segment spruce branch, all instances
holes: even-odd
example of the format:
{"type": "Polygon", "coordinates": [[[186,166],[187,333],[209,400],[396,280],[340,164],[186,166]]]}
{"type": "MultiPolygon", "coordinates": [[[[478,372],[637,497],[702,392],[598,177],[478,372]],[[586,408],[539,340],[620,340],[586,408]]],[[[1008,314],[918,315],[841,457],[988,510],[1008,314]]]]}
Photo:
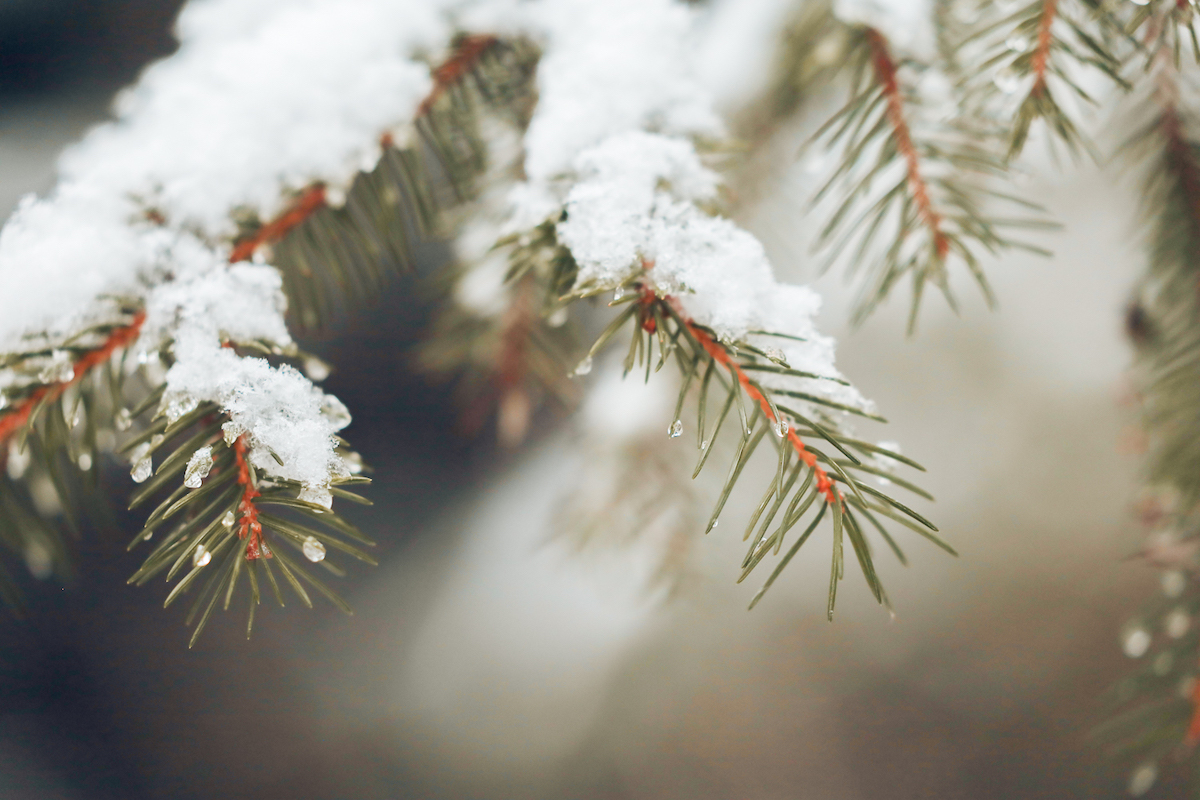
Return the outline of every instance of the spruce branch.
{"type": "Polygon", "coordinates": [[[1083,0],[1037,0],[1008,13],[996,8],[993,18],[969,34],[962,43],[976,52],[962,79],[962,89],[988,118],[995,119],[1004,128],[1009,160],[1022,153],[1034,122],[1041,120],[1055,139],[1063,143],[1073,157],[1085,152],[1097,159],[1096,149],[1072,118],[1073,110],[1063,107],[1055,93],[1066,93],[1088,106],[1097,102],[1080,82],[1086,71],[1097,70],[1123,89],[1129,87],[1121,75],[1121,60],[1115,48],[1117,26],[1109,12],[1083,0]]]}
{"type": "MultiPolygon", "coordinates": [[[[633,279],[619,290],[613,304],[626,306],[597,339],[577,372],[590,372],[591,359],[627,326],[633,330],[625,365],[625,374],[644,367],[646,380],[673,359],[684,377],[669,435],[673,439],[680,437],[684,425],[679,415],[691,390],[698,384],[697,443],[700,453],[693,477],[701,472],[725,423],[737,424],[737,451],[704,532],[716,528],[723,509],[747,462],[763,441],[770,441],[776,451],[777,469],[742,537],[750,542],[738,582],[744,580],[769,553],[779,554],[787,534],[812,512],[816,512],[805,533],[794,544],[750,604],[752,609],[828,512],[833,522],[835,551],[826,616],[832,621],[838,582],[845,577],[841,543],[848,537],[869,588],[878,603],[891,607],[875,569],[874,556],[861,521],[871,524],[904,562],[903,554],[878,519],[884,516],[914,530],[951,554],[956,554],[928,520],[904,504],[854,478],[854,471],[878,472],[863,459],[876,454],[921,468],[915,463],[885,449],[846,437],[825,410],[848,413],[881,421],[876,415],[823,397],[821,393],[767,385],[755,373],[780,378],[838,380],[792,369],[777,353],[743,340],[723,342],[709,329],[689,318],[676,297],[658,292],[653,281],[653,264],[647,263],[645,276],[633,279]],[[807,443],[802,437],[823,440],[841,459],[807,443]],[[720,408],[710,426],[710,395],[714,395],[720,408]]],[[[904,481],[922,496],[929,496],[904,481]]]]}
{"type": "Polygon", "coordinates": [[[1173,3],[1134,14],[1131,26],[1143,40],[1149,91],[1139,111],[1151,120],[1128,142],[1126,153],[1150,161],[1144,189],[1144,210],[1149,236],[1147,272],[1138,284],[1126,324],[1135,349],[1134,375],[1140,397],[1141,420],[1148,441],[1140,516],[1148,534],[1141,556],[1162,571],[1162,596],[1145,604],[1123,632],[1123,651],[1142,664],[1107,693],[1109,718],[1093,736],[1115,758],[1151,780],[1163,763],[1185,762],[1192,771],[1200,761],[1200,689],[1195,688],[1200,662],[1200,640],[1192,624],[1200,607],[1196,568],[1200,468],[1194,386],[1200,379],[1200,359],[1194,345],[1199,339],[1196,291],[1200,278],[1200,146],[1194,113],[1181,99],[1189,79],[1179,58],[1190,17],[1180,19],[1181,7],[1173,3]]]}
{"type": "Polygon", "coordinates": [[[1009,236],[1005,229],[1053,227],[1036,216],[993,217],[986,206],[997,201],[1034,213],[1043,211],[1038,206],[987,185],[986,181],[1006,174],[1006,163],[989,149],[986,139],[960,120],[939,124],[930,136],[916,137],[910,121],[910,111],[920,103],[901,81],[901,69],[908,65],[892,56],[885,34],[869,26],[856,29],[850,67],[854,75],[850,101],[819,129],[812,142],[842,149],[841,162],[815,196],[815,204],[828,198],[835,206],[815,241],[827,254],[826,266],[844,257],[852,277],[861,266],[867,272],[853,318],[860,324],[906,275],[911,277],[913,287],[908,329],[915,330],[917,312],[927,283],[940,289],[953,309],[958,307],[948,281],[947,267],[952,260],[962,260],[991,307],[996,301],[974,249],[981,247],[990,252],[1019,248],[1045,254],[1044,250],[1009,236]]]}

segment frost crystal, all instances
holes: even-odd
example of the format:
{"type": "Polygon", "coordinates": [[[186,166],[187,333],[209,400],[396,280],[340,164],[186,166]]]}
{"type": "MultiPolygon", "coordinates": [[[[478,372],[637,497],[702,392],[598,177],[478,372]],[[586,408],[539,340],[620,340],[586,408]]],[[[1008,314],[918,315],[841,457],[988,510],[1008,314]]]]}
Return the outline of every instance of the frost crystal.
{"type": "Polygon", "coordinates": [[[683,427],[682,420],[676,419],[669,428],[669,434],[670,438],[677,438],[682,435],[683,427]]]}
{"type": "Polygon", "coordinates": [[[222,519],[222,525],[227,529],[232,529],[236,521],[233,511],[227,511],[222,519]]]}
{"type": "Polygon", "coordinates": [[[128,430],[132,427],[133,421],[132,414],[128,408],[123,407],[117,411],[114,420],[114,424],[117,430],[122,431],[128,430]]]}
{"type": "Polygon", "coordinates": [[[212,552],[206,548],[203,544],[197,544],[193,554],[193,565],[198,568],[205,566],[212,561],[212,552]]]}
{"type": "Polygon", "coordinates": [[[204,446],[197,450],[190,458],[185,469],[184,485],[188,488],[197,489],[202,485],[203,479],[207,477],[214,463],[211,446],[204,446]]]}

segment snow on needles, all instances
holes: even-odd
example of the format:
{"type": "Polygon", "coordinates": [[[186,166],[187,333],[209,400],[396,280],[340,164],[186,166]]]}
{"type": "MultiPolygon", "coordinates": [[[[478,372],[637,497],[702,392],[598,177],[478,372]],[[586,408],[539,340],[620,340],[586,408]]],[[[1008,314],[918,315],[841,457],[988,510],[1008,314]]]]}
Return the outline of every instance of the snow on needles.
{"type": "Polygon", "coordinates": [[[786,349],[796,367],[834,376],[832,342],[816,334],[811,323],[820,301],[809,289],[777,285],[759,242],[729,221],[703,212],[697,203],[714,199],[718,178],[701,164],[693,142],[722,136],[722,125],[694,72],[695,11],[677,0],[255,0],[192,0],[179,17],[180,51],[152,67],[117,100],[115,121],[99,126],[62,158],[60,184],[47,199],[26,198],[0,234],[0,351],[31,350],[64,341],[86,325],[113,319],[116,297],[144,302],[148,315],[140,347],[174,349],[165,409],[173,415],[206,400],[220,404],[251,442],[251,461],[272,475],[297,480],[315,492],[341,471],[332,434],[350,420],[341,404],[317,390],[297,371],[238,356],[221,342],[259,340],[289,348],[279,276],[269,266],[226,263],[236,231],[233,219],[250,211],[264,221],[279,213],[291,193],[318,182],[340,188],[378,161],[381,133],[406,126],[431,85],[428,65],[414,56],[445,51],[452,39],[454,13],[470,32],[521,33],[541,42],[545,54],[538,71],[540,103],[525,137],[527,182],[515,194],[514,219],[542,221],[568,208],[559,233],[582,267],[581,280],[615,284],[652,259],[654,281],[680,298],[688,313],[728,337],[763,328],[806,338],[786,349]]]}
{"type": "Polygon", "coordinates": [[[140,348],[172,347],[175,361],[167,376],[169,415],[206,400],[219,403],[251,442],[251,461],[275,476],[297,480],[311,488],[325,486],[341,469],[332,434],[349,421],[341,404],[317,390],[298,372],[256,359],[240,359],[221,342],[263,340],[284,349],[292,345],[283,318],[285,304],[277,272],[268,266],[226,265],[236,227],[232,215],[250,212],[267,221],[283,208],[290,193],[318,182],[340,187],[379,159],[381,133],[408,123],[431,84],[428,66],[412,55],[446,48],[451,33],[442,2],[423,0],[194,0],[182,12],[178,28],[181,46],[175,55],[149,68],[138,83],[118,97],[115,121],[100,126],[61,158],[59,186],[47,199],[26,198],[0,235],[0,350],[29,350],[65,340],[83,326],[111,320],[117,306],[105,296],[141,300],[148,314],[140,348]]]}
{"type": "MultiPolygon", "coordinates": [[[[701,163],[694,141],[720,134],[721,128],[695,76],[690,11],[672,0],[621,0],[604,6],[606,12],[654,33],[653,46],[624,42],[629,25],[598,21],[593,27],[565,26],[561,37],[550,36],[544,61],[556,69],[539,69],[539,103],[526,138],[528,184],[514,193],[516,219],[529,219],[531,199],[561,196],[565,219],[557,224],[558,236],[579,263],[578,287],[616,287],[652,264],[647,274],[660,292],[675,295],[689,315],[725,339],[751,338],[751,330],[766,330],[802,338],[804,342],[776,339],[757,342],[761,346],[780,346],[791,367],[836,378],[833,340],[817,333],[813,323],[821,299],[809,288],[777,283],[759,240],[726,218],[709,214],[697,204],[715,200],[720,178],[701,163]],[[669,69],[659,63],[663,52],[672,55],[669,69]]],[[[868,410],[872,406],[853,388],[827,380],[771,378],[763,383],[819,394],[837,402],[868,410]]],[[[586,9],[593,4],[574,0],[552,4],[563,13],[569,8],[586,9]]]]}

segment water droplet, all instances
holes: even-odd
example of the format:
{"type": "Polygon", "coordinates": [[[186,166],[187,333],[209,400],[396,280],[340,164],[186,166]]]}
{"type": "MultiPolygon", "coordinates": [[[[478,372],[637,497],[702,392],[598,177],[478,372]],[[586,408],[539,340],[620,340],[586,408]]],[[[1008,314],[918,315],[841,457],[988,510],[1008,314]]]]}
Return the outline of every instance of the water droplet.
{"type": "Polygon", "coordinates": [[[558,328],[565,324],[568,318],[568,310],[566,307],[562,307],[553,312],[547,319],[547,324],[551,327],[558,328]]]}
{"type": "Polygon", "coordinates": [[[668,431],[670,438],[677,438],[682,435],[683,428],[683,424],[680,419],[676,419],[671,425],[668,431]]]}
{"type": "Polygon", "coordinates": [[[229,420],[222,425],[223,438],[227,446],[232,447],[236,440],[246,432],[246,429],[239,423],[233,420],[229,420]]]}
{"type": "Polygon", "coordinates": [[[719,524],[719,520],[713,520],[710,526],[710,530],[717,528],[719,524]]]}
{"type": "Polygon", "coordinates": [[[226,512],[222,520],[222,525],[227,529],[232,529],[236,521],[235,515],[232,510],[226,512]]]}
{"type": "Polygon", "coordinates": [[[198,489],[202,484],[203,479],[207,477],[214,463],[211,446],[204,446],[195,451],[189,460],[185,470],[184,484],[187,488],[198,489]]]}
{"type": "Polygon", "coordinates": [[[350,424],[352,420],[351,414],[345,405],[335,397],[331,395],[325,395],[322,401],[321,413],[332,426],[334,430],[341,430],[350,424]]]}
{"type": "Polygon", "coordinates": [[[583,376],[588,374],[592,371],[593,363],[592,357],[588,356],[577,365],[573,373],[576,376],[583,376]]]}
{"type": "Polygon", "coordinates": [[[776,347],[766,347],[762,351],[768,359],[778,364],[786,365],[786,356],[782,350],[776,347]]]}
{"type": "Polygon", "coordinates": [[[69,421],[69,427],[73,429],[79,426],[83,419],[83,409],[77,406],[74,410],[71,418],[69,421]]]}
{"type": "Polygon", "coordinates": [[[332,494],[327,487],[319,486],[304,486],[298,494],[298,499],[321,506],[327,509],[332,508],[332,494]]]}
{"type": "Polygon", "coordinates": [[[77,463],[80,470],[85,471],[89,471],[93,465],[93,458],[91,454],[87,452],[84,452],[79,455],[77,459],[77,463]]]}
{"type": "Polygon", "coordinates": [[[1157,766],[1153,763],[1147,762],[1136,768],[1131,775],[1128,786],[1129,794],[1134,797],[1138,797],[1144,795],[1155,783],[1158,775],[1157,766]]]}
{"type": "Polygon", "coordinates": [[[708,448],[709,444],[709,440],[703,440],[701,443],[700,448],[701,450],[705,450],[708,448]]]}
{"type": "Polygon", "coordinates": [[[24,476],[32,460],[31,450],[29,448],[19,449],[16,441],[10,440],[8,447],[7,472],[8,476],[14,481],[19,480],[24,476]]]}
{"type": "Polygon", "coordinates": [[[313,536],[308,536],[304,542],[302,547],[305,557],[312,562],[316,563],[321,561],[325,558],[326,552],[325,546],[313,536]]]}
{"type": "Polygon", "coordinates": [[[26,565],[30,573],[35,579],[44,580],[51,576],[53,569],[53,562],[50,550],[41,541],[30,541],[25,548],[24,555],[26,565]]]}
{"type": "Polygon", "coordinates": [[[787,420],[781,417],[773,427],[776,434],[780,439],[786,437],[789,431],[789,424],[787,420]]]}
{"type": "Polygon", "coordinates": [[[1122,638],[1122,649],[1129,658],[1139,658],[1147,652],[1152,640],[1151,634],[1142,625],[1136,625],[1127,629],[1122,638]]]}
{"type": "Polygon", "coordinates": [[[40,371],[38,375],[38,381],[45,384],[62,383],[68,382],[73,379],[75,372],[70,353],[63,350],[54,350],[48,362],[40,371]]]}
{"type": "Polygon", "coordinates": [[[330,186],[326,186],[324,195],[326,204],[332,208],[339,209],[345,205],[347,199],[345,190],[338,187],[330,186]]]}
{"type": "Polygon", "coordinates": [[[123,407],[117,411],[114,419],[114,423],[117,430],[122,431],[127,431],[132,427],[133,421],[132,414],[128,408],[123,407]]]}
{"type": "Polygon", "coordinates": [[[626,295],[626,291],[624,286],[620,286],[615,289],[613,298],[614,302],[622,300],[626,295]]]}
{"type": "Polygon", "coordinates": [[[1186,587],[1186,577],[1182,571],[1178,570],[1168,570],[1163,573],[1161,579],[1162,590],[1165,596],[1173,598],[1181,596],[1186,587]]]}
{"type": "Polygon", "coordinates": [[[135,460],[131,472],[131,476],[134,482],[141,483],[150,477],[152,470],[152,460],[151,456],[147,455],[135,460]]]}
{"type": "Polygon", "coordinates": [[[358,475],[362,473],[364,469],[364,463],[360,454],[356,452],[349,452],[344,455],[343,459],[348,471],[351,475],[358,475]]]}
{"type": "Polygon", "coordinates": [[[331,365],[316,356],[309,356],[303,361],[304,370],[310,380],[319,382],[324,380],[328,377],[332,370],[331,365]]]}
{"type": "Polygon", "coordinates": [[[1168,614],[1164,621],[1164,627],[1168,635],[1172,638],[1180,638],[1187,633],[1190,627],[1190,616],[1185,609],[1181,607],[1177,607],[1168,614]]]}
{"type": "Polygon", "coordinates": [[[195,567],[203,567],[212,561],[212,553],[202,544],[197,544],[192,559],[195,567]]]}
{"type": "Polygon", "coordinates": [[[1030,44],[1029,40],[1025,37],[1018,34],[1014,34],[1005,40],[1005,47],[1011,51],[1018,53],[1023,53],[1029,48],[1030,44]]]}
{"type": "Polygon", "coordinates": [[[1020,77],[1010,69],[1006,68],[999,71],[994,77],[993,82],[998,89],[1005,94],[1012,94],[1016,92],[1020,84],[1020,77]]]}
{"type": "Polygon", "coordinates": [[[173,423],[197,408],[199,404],[198,399],[179,393],[175,393],[164,398],[160,408],[167,418],[169,423],[173,423]]]}

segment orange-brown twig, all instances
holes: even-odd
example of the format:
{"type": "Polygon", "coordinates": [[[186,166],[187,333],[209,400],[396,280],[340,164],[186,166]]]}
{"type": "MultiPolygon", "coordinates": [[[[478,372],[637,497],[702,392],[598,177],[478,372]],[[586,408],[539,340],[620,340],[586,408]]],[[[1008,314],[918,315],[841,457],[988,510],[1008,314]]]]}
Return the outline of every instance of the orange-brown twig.
{"type": "MultiPolygon", "coordinates": [[[[315,184],[302,193],[282,214],[258,228],[252,235],[236,243],[229,260],[231,264],[250,259],[258,248],[266,243],[280,240],[291,230],[301,224],[327,203],[326,190],[324,184],[315,184]]],[[[417,108],[417,117],[426,116],[441,96],[473,69],[485,52],[499,40],[493,35],[474,35],[463,38],[451,56],[433,71],[433,87],[417,108]]],[[[384,133],[380,139],[381,146],[389,147],[394,144],[392,134],[384,133]]]]}
{"type": "Polygon", "coordinates": [[[1037,44],[1031,60],[1031,68],[1035,78],[1030,94],[1038,95],[1046,90],[1046,76],[1048,68],[1050,52],[1053,40],[1052,35],[1052,27],[1057,10],[1057,0],[1044,0],[1042,16],[1039,22],[1037,44]]]}
{"type": "Polygon", "coordinates": [[[261,495],[253,483],[246,457],[248,447],[244,433],[234,441],[233,448],[238,471],[237,480],[242,489],[242,497],[239,503],[239,517],[237,523],[238,537],[244,540],[249,538],[245,550],[245,556],[248,561],[264,557],[269,558],[273,555],[263,541],[261,524],[259,520],[257,507],[253,500],[261,495]]]}
{"type": "Polygon", "coordinates": [[[892,127],[897,149],[904,159],[907,167],[907,181],[920,218],[932,234],[935,251],[939,259],[945,259],[949,251],[950,241],[942,229],[942,217],[934,208],[927,183],[921,173],[919,160],[904,113],[904,104],[897,78],[897,66],[890,54],[886,38],[874,28],[868,28],[865,33],[871,52],[875,78],[882,90],[887,103],[887,116],[892,127]]]}
{"type": "MultiPolygon", "coordinates": [[[[713,360],[727,369],[753,401],[758,403],[764,415],[772,424],[779,425],[781,421],[766,398],[736,361],[730,357],[726,349],[689,318],[681,314],[680,318],[690,334],[713,360]]],[[[812,469],[816,478],[816,488],[828,503],[840,502],[833,481],[825,470],[818,465],[816,455],[809,450],[794,430],[789,429],[786,436],[802,462],[812,469]]],[[[640,301],[643,308],[641,318],[643,327],[651,333],[656,329],[655,317],[648,311],[659,298],[651,288],[643,286],[640,301]]],[[[672,304],[678,312],[678,305],[674,298],[667,296],[662,301],[672,304]]]]}
{"type": "Polygon", "coordinates": [[[138,311],[129,325],[118,328],[109,334],[104,343],[98,348],[86,353],[74,363],[74,374],[69,380],[39,387],[11,411],[0,418],[0,444],[27,423],[34,409],[42,402],[52,402],[58,399],[68,387],[80,381],[94,367],[108,360],[117,349],[128,346],[136,341],[145,318],[145,311],[138,311]]]}
{"type": "Polygon", "coordinates": [[[288,209],[275,219],[263,225],[251,236],[242,240],[236,244],[229,258],[230,264],[250,259],[258,248],[265,243],[279,240],[291,230],[306,220],[326,203],[326,192],[323,184],[317,184],[304,191],[288,209]]]}
{"type": "Polygon", "coordinates": [[[424,116],[429,112],[440,97],[473,69],[485,53],[497,42],[498,38],[492,35],[471,35],[461,39],[452,55],[433,71],[433,87],[418,107],[417,116],[424,116]]]}

